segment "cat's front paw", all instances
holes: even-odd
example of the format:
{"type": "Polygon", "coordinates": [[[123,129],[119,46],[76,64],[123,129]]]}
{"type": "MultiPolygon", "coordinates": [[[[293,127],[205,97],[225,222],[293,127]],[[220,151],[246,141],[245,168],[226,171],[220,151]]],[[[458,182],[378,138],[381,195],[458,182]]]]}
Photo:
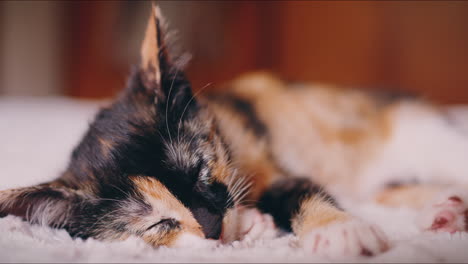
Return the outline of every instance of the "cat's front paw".
{"type": "Polygon", "coordinates": [[[376,226],[368,223],[359,219],[355,218],[341,222],[332,223],[326,226],[315,229],[302,236],[301,243],[304,250],[329,258],[338,258],[346,256],[373,256],[383,252],[389,249],[389,243],[385,234],[376,226]]]}
{"type": "Polygon", "coordinates": [[[464,195],[460,192],[453,191],[455,192],[448,192],[441,196],[434,202],[425,208],[419,216],[418,221],[419,227],[425,231],[456,233],[460,231],[468,232],[468,195],[464,195]]]}
{"type": "Polygon", "coordinates": [[[278,231],[274,223],[272,216],[268,214],[264,214],[257,209],[253,208],[241,208],[243,207],[235,209],[223,224],[223,230],[221,239],[223,243],[229,243],[235,241],[250,240],[250,241],[262,238],[272,238],[276,236],[278,231]]]}

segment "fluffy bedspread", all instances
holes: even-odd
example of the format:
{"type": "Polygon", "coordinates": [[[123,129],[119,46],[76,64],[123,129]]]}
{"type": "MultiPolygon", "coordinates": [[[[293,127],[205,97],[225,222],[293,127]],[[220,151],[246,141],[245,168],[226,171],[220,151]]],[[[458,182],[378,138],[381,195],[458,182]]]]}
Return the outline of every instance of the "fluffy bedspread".
{"type": "MultiPolygon", "coordinates": [[[[255,241],[244,241],[213,248],[204,248],[196,245],[190,248],[152,248],[136,237],[125,241],[115,242],[103,242],[91,239],[85,240],[71,238],[66,231],[28,224],[16,217],[8,216],[0,220],[0,262],[7,262],[180,262],[325,262],[329,261],[296,247],[295,237],[287,234],[274,239],[266,239],[255,241]]],[[[20,187],[39,183],[53,179],[65,168],[71,151],[83,134],[101,102],[79,101],[60,97],[40,98],[5,97],[0,99],[0,189],[20,187]]],[[[353,213],[380,226],[391,240],[392,246],[391,250],[378,256],[369,258],[345,258],[337,261],[358,262],[468,262],[468,234],[464,233],[449,234],[445,233],[424,233],[419,231],[414,222],[417,212],[409,209],[394,209],[384,208],[370,202],[366,204],[348,206],[353,213]]]]}

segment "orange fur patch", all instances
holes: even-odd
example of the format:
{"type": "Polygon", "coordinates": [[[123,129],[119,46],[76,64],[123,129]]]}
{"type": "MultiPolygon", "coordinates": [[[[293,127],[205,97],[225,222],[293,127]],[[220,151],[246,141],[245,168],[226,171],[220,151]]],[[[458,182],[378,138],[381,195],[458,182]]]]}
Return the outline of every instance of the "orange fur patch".
{"type": "Polygon", "coordinates": [[[315,228],[319,228],[330,224],[339,222],[343,222],[349,219],[349,215],[343,211],[339,210],[321,197],[313,197],[302,202],[299,212],[293,219],[292,224],[292,228],[295,234],[300,237],[306,234],[315,228]]]}
{"type": "Polygon", "coordinates": [[[385,189],[378,194],[375,198],[376,202],[382,205],[390,207],[408,207],[417,209],[421,208],[434,198],[436,194],[440,193],[443,189],[443,186],[427,185],[406,185],[393,188],[389,188],[385,189]]]}
{"type": "Polygon", "coordinates": [[[152,9],[152,13],[148,21],[147,27],[141,49],[141,65],[142,69],[146,72],[145,76],[148,82],[155,83],[155,84],[160,83],[160,74],[159,57],[159,52],[158,33],[159,35],[157,23],[158,15],[158,11],[154,6],[152,9]]]}
{"type": "Polygon", "coordinates": [[[184,206],[164,185],[154,178],[134,176],[130,178],[134,183],[140,193],[143,194],[148,203],[154,207],[159,203],[163,204],[165,212],[178,216],[176,220],[180,222],[181,228],[179,231],[175,230],[167,233],[162,236],[160,234],[143,236],[144,239],[154,245],[171,245],[182,232],[187,232],[203,238],[205,237],[201,227],[192,214],[189,209],[184,206]]]}

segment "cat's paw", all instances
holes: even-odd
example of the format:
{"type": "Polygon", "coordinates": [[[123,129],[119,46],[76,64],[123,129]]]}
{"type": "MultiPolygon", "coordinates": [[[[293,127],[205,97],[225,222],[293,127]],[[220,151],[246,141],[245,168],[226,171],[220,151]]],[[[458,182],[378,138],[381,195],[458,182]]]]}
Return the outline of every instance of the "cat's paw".
{"type": "Polygon", "coordinates": [[[386,251],[389,249],[389,243],[385,234],[376,226],[368,223],[359,219],[354,218],[343,222],[334,223],[311,231],[302,237],[301,242],[303,249],[318,255],[329,258],[338,258],[348,256],[373,256],[386,251]]]}
{"type": "Polygon", "coordinates": [[[221,239],[223,243],[229,243],[234,241],[251,240],[249,241],[265,238],[272,238],[277,236],[278,231],[274,223],[272,216],[268,214],[264,214],[257,209],[251,208],[239,208],[229,217],[228,221],[223,224],[223,230],[221,239]]]}
{"type": "Polygon", "coordinates": [[[454,233],[460,231],[468,231],[468,195],[461,194],[460,192],[449,192],[441,196],[428,206],[424,208],[418,218],[418,223],[421,228],[426,231],[454,233]]]}

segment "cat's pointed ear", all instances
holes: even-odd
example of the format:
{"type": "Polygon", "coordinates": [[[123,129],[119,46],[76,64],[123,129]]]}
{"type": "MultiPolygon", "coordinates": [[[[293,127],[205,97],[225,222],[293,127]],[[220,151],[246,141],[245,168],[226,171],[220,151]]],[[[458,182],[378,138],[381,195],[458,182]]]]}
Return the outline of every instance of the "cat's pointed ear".
{"type": "Polygon", "coordinates": [[[163,32],[160,27],[162,20],[160,9],[153,4],[152,7],[152,11],[148,21],[146,30],[140,53],[141,59],[140,66],[143,83],[146,89],[153,90],[157,90],[161,85],[161,59],[167,59],[162,49],[163,32]]]}
{"type": "Polygon", "coordinates": [[[190,57],[186,54],[175,56],[171,51],[175,50],[171,39],[167,38],[167,26],[159,8],[153,4],[151,14],[147,26],[143,42],[141,47],[140,74],[143,86],[148,91],[155,94],[156,103],[161,102],[160,106],[168,103],[168,109],[178,118],[177,114],[180,114],[186,107],[188,112],[192,106],[196,104],[196,100],[192,100],[193,96],[190,83],[183,70],[184,65],[190,57]]]}
{"type": "Polygon", "coordinates": [[[77,210],[76,206],[82,204],[83,200],[77,191],[52,183],[48,183],[35,186],[1,191],[0,192],[0,218],[9,215],[13,215],[21,217],[29,222],[42,224],[56,227],[60,227],[66,225],[70,218],[74,215],[77,210]]]}

